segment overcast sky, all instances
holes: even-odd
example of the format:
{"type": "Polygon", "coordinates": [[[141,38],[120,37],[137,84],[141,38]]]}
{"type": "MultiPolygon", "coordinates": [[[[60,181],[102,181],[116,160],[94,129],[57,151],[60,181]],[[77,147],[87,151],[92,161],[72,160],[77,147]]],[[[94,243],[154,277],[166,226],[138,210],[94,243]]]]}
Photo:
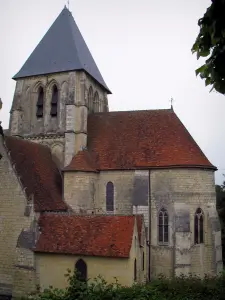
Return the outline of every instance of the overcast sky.
{"type": "MultiPolygon", "coordinates": [[[[195,76],[194,70],[201,64],[190,51],[199,30],[197,22],[210,4],[211,0],[135,0],[70,0],[70,9],[91,52],[108,86],[113,93],[109,98],[110,110],[132,110],[170,108],[170,98],[174,97],[174,110],[212,163],[217,166],[219,170],[216,174],[216,182],[221,184],[225,171],[225,98],[217,93],[209,93],[209,88],[205,88],[204,82],[195,76]]],[[[21,67],[68,1],[60,0],[0,0],[0,96],[3,101],[3,108],[0,115],[4,128],[8,127],[10,109],[14,92],[15,82],[11,79],[21,67]]]]}

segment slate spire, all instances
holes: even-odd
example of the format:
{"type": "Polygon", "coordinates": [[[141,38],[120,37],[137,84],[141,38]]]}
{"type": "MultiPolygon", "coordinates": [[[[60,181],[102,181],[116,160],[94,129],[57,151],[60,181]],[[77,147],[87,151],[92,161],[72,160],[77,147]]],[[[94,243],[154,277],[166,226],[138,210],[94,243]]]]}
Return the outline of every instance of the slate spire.
{"type": "Polygon", "coordinates": [[[66,6],[64,8],[50,28],[17,74],[12,78],[15,79],[32,76],[56,73],[77,70],[84,70],[96,80],[101,86],[105,88],[106,92],[111,93],[105,82],[87,46],[71,13],[66,6]]]}

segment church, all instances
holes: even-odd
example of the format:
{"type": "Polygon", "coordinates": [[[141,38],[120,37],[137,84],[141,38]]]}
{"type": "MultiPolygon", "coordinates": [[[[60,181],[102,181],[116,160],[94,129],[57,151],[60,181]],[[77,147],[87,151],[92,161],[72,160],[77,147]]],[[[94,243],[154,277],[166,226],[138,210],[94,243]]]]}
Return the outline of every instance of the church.
{"type": "Polygon", "coordinates": [[[222,271],[221,230],[217,213],[214,174],[217,169],[206,157],[175,113],[172,106],[168,109],[135,111],[110,111],[108,97],[111,93],[94,60],[69,9],[65,7],[20,70],[13,78],[16,84],[10,115],[9,129],[2,131],[0,137],[0,225],[1,232],[0,251],[0,296],[16,297],[27,295],[38,287],[42,290],[51,286],[63,289],[67,284],[65,276],[67,269],[78,270],[84,280],[91,280],[100,275],[109,283],[115,282],[115,276],[120,284],[128,286],[152,280],[161,274],[169,277],[192,274],[200,276],[218,274],[222,271]]]}

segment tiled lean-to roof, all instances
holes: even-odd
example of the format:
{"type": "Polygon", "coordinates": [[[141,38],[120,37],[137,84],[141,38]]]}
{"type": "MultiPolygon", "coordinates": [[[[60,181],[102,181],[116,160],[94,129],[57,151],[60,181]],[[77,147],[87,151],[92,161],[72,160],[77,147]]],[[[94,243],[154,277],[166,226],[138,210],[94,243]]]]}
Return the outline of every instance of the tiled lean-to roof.
{"type": "Polygon", "coordinates": [[[19,177],[26,194],[28,198],[33,195],[34,199],[34,208],[36,212],[47,211],[67,211],[67,206],[62,199],[62,180],[61,175],[56,165],[52,159],[51,151],[48,147],[35,143],[23,140],[23,139],[7,136],[5,139],[6,146],[9,152],[12,163],[15,167],[16,172],[19,177]]]}
{"type": "MultiPolygon", "coordinates": [[[[172,109],[166,109],[164,110],[128,111],[89,114],[88,120],[88,149],[89,155],[98,170],[117,170],[132,169],[155,168],[170,168],[179,167],[217,169],[209,161],[199,147],[185,127],[172,109]]],[[[76,155],[67,168],[69,170],[85,171],[87,165],[83,156],[79,152],[79,161],[76,155]]]]}
{"type": "Polygon", "coordinates": [[[39,225],[41,229],[41,233],[35,249],[36,252],[43,252],[63,254],[68,254],[92,256],[115,257],[125,258],[129,256],[132,243],[135,221],[135,216],[95,215],[87,215],[83,216],[71,215],[63,215],[51,213],[48,213],[41,216],[39,221],[39,225]]]}

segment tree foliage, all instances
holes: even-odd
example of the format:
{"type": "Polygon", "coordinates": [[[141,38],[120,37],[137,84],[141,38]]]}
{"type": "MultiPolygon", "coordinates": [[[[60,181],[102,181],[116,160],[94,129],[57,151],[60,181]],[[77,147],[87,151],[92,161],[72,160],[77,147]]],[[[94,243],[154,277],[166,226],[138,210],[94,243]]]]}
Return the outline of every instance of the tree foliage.
{"type": "Polygon", "coordinates": [[[200,75],[200,76],[205,82],[205,86],[212,85],[212,90],[214,89],[221,94],[225,94],[225,28],[225,0],[212,0],[212,4],[208,8],[206,12],[203,17],[199,19],[198,24],[200,28],[200,31],[194,44],[192,48],[192,52],[197,54],[197,60],[201,57],[206,59],[204,64],[196,70],[196,75],[200,75]]]}

